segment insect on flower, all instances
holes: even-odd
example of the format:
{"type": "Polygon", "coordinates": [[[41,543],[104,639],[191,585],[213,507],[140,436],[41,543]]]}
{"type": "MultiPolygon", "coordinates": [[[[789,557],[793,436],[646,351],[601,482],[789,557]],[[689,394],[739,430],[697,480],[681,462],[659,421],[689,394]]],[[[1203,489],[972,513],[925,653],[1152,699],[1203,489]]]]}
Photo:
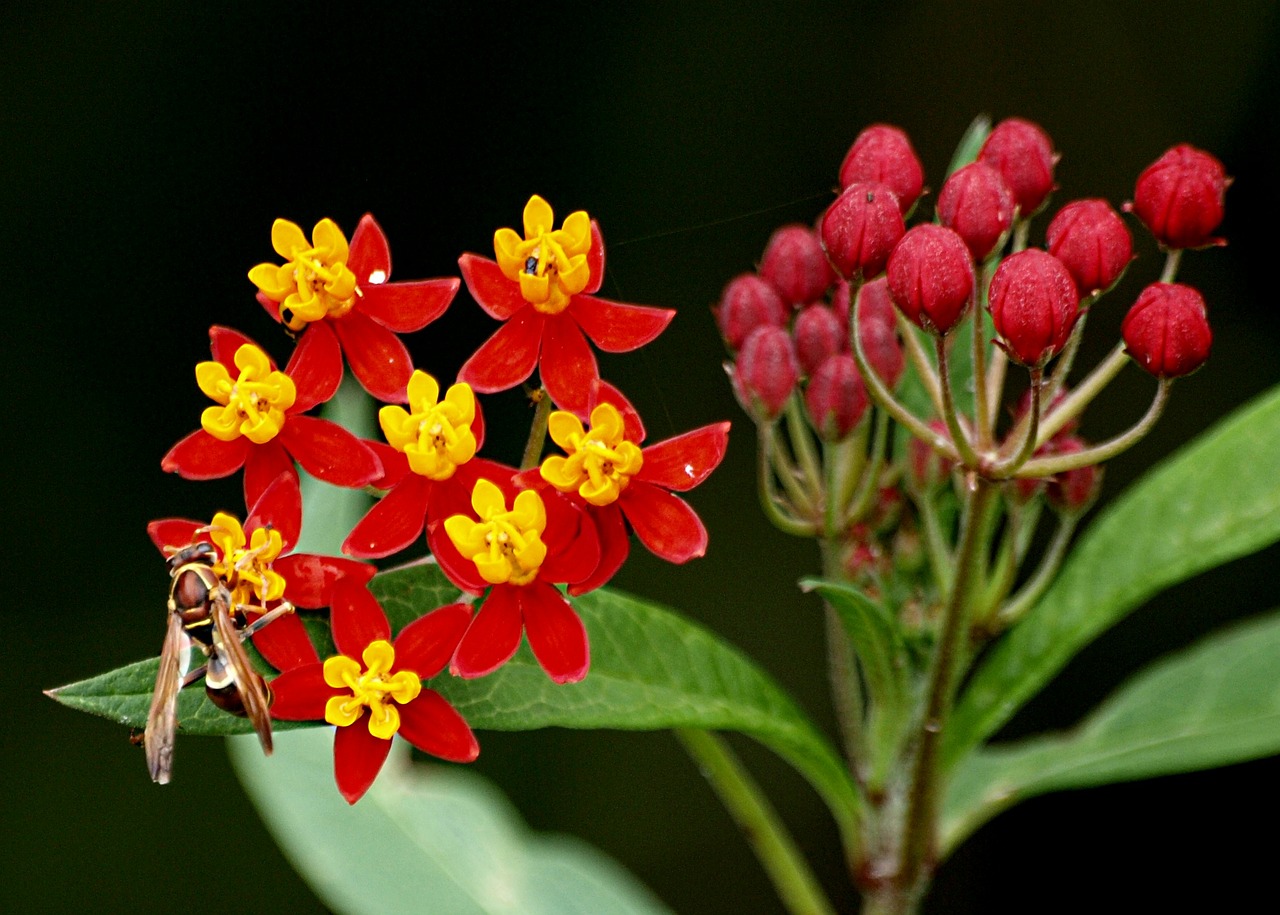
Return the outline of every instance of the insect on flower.
{"type": "Polygon", "coordinates": [[[180,689],[204,675],[206,694],[220,709],[249,718],[267,755],[273,751],[269,710],[272,697],[262,677],[253,670],[241,641],[293,607],[285,602],[247,625],[242,611],[233,605],[230,591],[214,567],[217,556],[214,545],[201,541],[176,551],[167,561],[171,573],[167,628],[154,690],[143,738],[151,777],[161,785],[170,781],[177,722],[177,700],[180,689]],[[193,643],[207,656],[206,666],[189,671],[193,643]]]}

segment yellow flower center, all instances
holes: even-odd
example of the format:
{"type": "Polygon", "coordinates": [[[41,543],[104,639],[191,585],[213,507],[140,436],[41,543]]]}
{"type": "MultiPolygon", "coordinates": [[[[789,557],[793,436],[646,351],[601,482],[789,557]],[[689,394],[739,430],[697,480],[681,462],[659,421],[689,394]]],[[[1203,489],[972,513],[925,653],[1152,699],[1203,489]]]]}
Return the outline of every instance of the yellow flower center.
{"type": "Polygon", "coordinates": [[[557,411],[551,414],[548,427],[550,436],[566,452],[566,456],[549,456],[540,467],[541,477],[561,492],[577,492],[590,504],[604,506],[614,502],[643,465],[643,457],[639,446],[625,438],[624,420],[618,410],[611,404],[603,403],[594,408],[590,416],[591,428],[587,432],[578,418],[570,412],[557,411]]]}
{"type": "Polygon", "coordinates": [[[466,463],[476,454],[477,444],[471,428],[475,415],[475,398],[469,385],[461,382],[450,387],[443,401],[439,400],[439,386],[433,377],[416,369],[409,382],[407,391],[410,411],[396,405],[383,406],[379,412],[380,423],[389,444],[406,455],[412,471],[436,481],[449,480],[459,465],[466,463]]]}
{"type": "Polygon", "coordinates": [[[494,239],[497,262],[505,277],[519,283],[522,296],[539,311],[549,314],[559,313],[567,306],[572,296],[583,291],[591,277],[586,255],[591,247],[591,223],[586,211],[576,211],[566,218],[561,229],[553,231],[554,215],[549,203],[535,194],[527,203],[523,214],[524,238],[509,228],[498,229],[494,239]]]}
{"type": "Polygon", "coordinates": [[[326,218],[315,224],[310,242],[298,225],[283,219],[276,219],[272,227],[273,250],[287,261],[282,265],[262,263],[249,270],[249,278],[269,300],[279,303],[281,320],[293,331],[299,331],[309,323],[329,317],[340,318],[352,309],[360,292],[356,277],[347,266],[349,248],[345,236],[332,220],[326,218]]]}
{"type": "Polygon", "coordinates": [[[214,565],[214,570],[226,583],[231,592],[234,606],[264,606],[269,601],[282,599],[287,581],[271,567],[284,548],[282,533],[272,528],[257,528],[248,539],[239,521],[232,515],[220,512],[215,515],[208,529],[210,537],[222,557],[221,561],[214,565]]]}
{"type": "Polygon", "coordinates": [[[444,521],[446,532],[463,557],[474,562],[481,577],[492,584],[526,585],[533,581],[546,557],[547,549],[541,538],[546,526],[545,507],[540,496],[532,490],[521,491],[516,497],[511,510],[507,510],[503,493],[496,485],[485,479],[479,479],[473,489],[472,506],[480,520],[476,521],[464,515],[453,515],[444,521]]]}
{"type": "Polygon", "coordinates": [[[323,664],[324,681],[331,687],[351,689],[351,695],[334,696],[326,701],[325,722],[338,726],[349,726],[359,720],[365,707],[370,709],[369,732],[376,737],[389,740],[400,727],[400,716],[395,704],[404,705],[416,698],[421,690],[421,681],[416,673],[405,670],[391,673],[395,657],[393,646],[384,640],[378,640],[369,644],[362,653],[363,665],[344,655],[331,656],[323,664]]]}
{"type": "Polygon", "coordinates": [[[276,436],[285,422],[287,409],[293,405],[296,395],[295,383],[284,373],[271,368],[270,360],[262,350],[250,344],[244,344],[236,352],[234,362],[239,370],[239,377],[233,380],[225,367],[219,361],[200,362],[196,368],[197,384],[204,393],[221,406],[208,407],[202,413],[201,424],[205,431],[219,440],[230,442],[242,434],[256,444],[264,444],[276,436]]]}

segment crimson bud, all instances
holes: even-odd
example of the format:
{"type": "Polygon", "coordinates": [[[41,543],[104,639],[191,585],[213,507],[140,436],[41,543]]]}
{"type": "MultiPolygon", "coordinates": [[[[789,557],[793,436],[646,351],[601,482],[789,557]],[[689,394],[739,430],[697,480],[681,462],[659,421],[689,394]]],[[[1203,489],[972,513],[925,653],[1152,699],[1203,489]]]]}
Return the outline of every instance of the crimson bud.
{"type": "Polygon", "coordinates": [[[1146,371],[1158,377],[1169,378],[1189,374],[1201,366],[1208,357],[1212,340],[1205,303],[1198,291],[1188,285],[1156,282],[1143,290],[1123,321],[1121,331],[1129,355],[1146,371]]]}
{"type": "Polygon", "coordinates": [[[823,245],[832,264],[845,279],[869,279],[881,273],[894,247],[903,236],[905,228],[897,197],[887,185],[871,182],[857,182],[847,186],[823,216],[820,229],[823,245]]]}
{"type": "Polygon", "coordinates": [[[745,273],[730,281],[722,294],[719,307],[714,310],[717,323],[726,342],[731,350],[738,350],[749,334],[758,327],[767,325],[781,327],[786,324],[788,309],[775,289],[755,274],[745,273]]]}
{"type": "Polygon", "coordinates": [[[1026,366],[1041,366],[1064,348],[1080,312],[1078,306],[1079,298],[1073,279],[1064,265],[1052,255],[1037,249],[1027,249],[1007,257],[995,271],[989,291],[989,306],[996,332],[1003,340],[1003,347],[1011,358],[1026,366]]]}
{"type": "Polygon", "coordinates": [[[777,290],[786,302],[793,304],[804,303],[821,298],[834,281],[835,277],[816,232],[808,227],[798,224],[781,227],[775,231],[767,244],[759,270],[760,276],[777,290]]]}
{"type": "Polygon", "coordinates": [[[801,310],[797,315],[793,329],[795,348],[801,370],[804,375],[813,375],[821,364],[829,357],[846,349],[848,340],[846,327],[831,308],[821,303],[814,303],[801,310]]]}
{"type": "Polygon", "coordinates": [[[937,211],[942,224],[955,230],[964,240],[975,260],[980,263],[993,253],[1012,225],[1015,207],[1014,196],[999,171],[979,160],[961,168],[949,177],[939,194],[937,211]]]}
{"type": "MultiPolygon", "coordinates": [[[[858,307],[858,330],[861,346],[868,362],[879,378],[890,388],[894,388],[904,372],[905,362],[901,343],[898,337],[894,307],[889,294],[886,276],[862,285],[858,307]]],[[[844,303],[844,326],[848,326],[848,299],[844,303]]]]}
{"type": "Polygon", "coordinates": [[[953,329],[963,316],[974,287],[973,267],[969,252],[962,238],[952,229],[933,224],[921,224],[908,231],[894,249],[888,263],[887,275],[889,292],[894,302],[908,319],[928,332],[944,335],[953,329]]]}
{"type": "Polygon", "coordinates": [[[891,125],[879,124],[867,127],[860,133],[847,153],[840,170],[840,183],[842,188],[857,182],[879,182],[891,188],[897,196],[901,213],[905,215],[912,207],[922,192],[924,176],[923,168],[905,132],[891,125]]]}
{"type": "Polygon", "coordinates": [[[1081,293],[1087,295],[1107,290],[1118,280],[1132,257],[1132,240],[1124,221],[1105,200],[1095,198],[1075,201],[1064,206],[1051,221],[1046,232],[1047,250],[1066,266],[1081,293]]]}
{"type": "Polygon", "coordinates": [[[1052,149],[1052,142],[1042,128],[1032,122],[1017,118],[1009,118],[995,126],[979,153],[978,159],[998,170],[1013,194],[1023,219],[1029,218],[1041,205],[1054,187],[1053,171],[1056,159],[1052,149]]]}
{"type": "Polygon", "coordinates": [[[799,369],[791,338],[784,328],[764,325],[751,332],[743,343],[731,375],[737,395],[744,408],[758,420],[772,421],[781,413],[799,378],[799,369]]]}
{"type": "Polygon", "coordinates": [[[1225,193],[1229,180],[1220,161],[1210,154],[1187,144],[1181,144],[1170,149],[1138,177],[1131,209],[1148,228],[1162,245],[1168,248],[1194,248],[1224,243],[1210,235],[1223,219],[1225,193]]]}
{"type": "Polygon", "coordinates": [[[838,353],[827,358],[812,376],[805,392],[805,403],[813,426],[820,437],[827,441],[839,441],[851,433],[866,413],[869,401],[865,386],[852,356],[847,353],[838,353]]]}
{"type": "MultiPolygon", "coordinates": [[[[1101,485],[1102,469],[1095,464],[1058,473],[1049,479],[1046,489],[1046,498],[1050,505],[1060,512],[1074,514],[1086,510],[1096,498],[1101,485]]],[[[1085,450],[1086,444],[1077,436],[1069,436],[1056,441],[1052,452],[1061,455],[1077,453],[1085,450]]]]}

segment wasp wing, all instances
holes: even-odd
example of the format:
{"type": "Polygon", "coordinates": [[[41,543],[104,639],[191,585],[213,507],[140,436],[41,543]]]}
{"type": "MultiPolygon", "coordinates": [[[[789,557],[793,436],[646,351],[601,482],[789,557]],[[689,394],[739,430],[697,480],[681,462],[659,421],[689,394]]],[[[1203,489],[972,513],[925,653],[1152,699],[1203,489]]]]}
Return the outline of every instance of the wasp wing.
{"type": "Polygon", "coordinates": [[[165,785],[170,781],[177,724],[177,699],[184,680],[185,668],[189,661],[191,643],[179,614],[171,612],[168,616],[168,626],[160,657],[160,663],[144,733],[144,741],[149,771],[154,781],[165,785]]]}
{"type": "Polygon", "coordinates": [[[271,723],[269,711],[269,695],[262,677],[253,670],[250,660],[242,644],[240,631],[236,627],[229,613],[230,598],[224,590],[210,602],[211,612],[215,628],[214,650],[220,653],[232,672],[244,706],[245,713],[258,735],[264,754],[271,755],[273,747],[271,723]]]}

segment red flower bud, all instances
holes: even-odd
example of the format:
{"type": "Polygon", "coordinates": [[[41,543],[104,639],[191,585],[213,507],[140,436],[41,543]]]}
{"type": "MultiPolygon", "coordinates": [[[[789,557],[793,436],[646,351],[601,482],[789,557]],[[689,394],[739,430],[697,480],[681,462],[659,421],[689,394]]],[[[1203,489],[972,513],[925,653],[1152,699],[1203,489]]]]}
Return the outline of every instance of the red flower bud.
{"type": "Polygon", "coordinates": [[[847,349],[848,339],[846,327],[831,308],[821,303],[814,303],[801,310],[797,315],[793,329],[795,348],[801,370],[804,375],[813,375],[821,364],[830,356],[847,349]]]}
{"type": "Polygon", "coordinates": [[[1129,355],[1145,370],[1158,377],[1177,377],[1191,373],[1201,366],[1208,357],[1212,340],[1204,299],[1196,289],[1182,284],[1157,282],[1143,290],[1123,321],[1121,331],[1129,355]]]}
{"type": "Polygon", "coordinates": [[[950,176],[940,192],[937,209],[941,223],[957,232],[964,240],[975,260],[981,262],[991,255],[1012,225],[1015,207],[1014,197],[1000,173],[992,167],[979,161],[963,167],[950,176]]]}
{"type": "Polygon", "coordinates": [[[736,365],[731,373],[736,393],[743,406],[752,416],[762,420],[773,420],[781,413],[799,378],[799,370],[790,335],[783,328],[766,326],[755,329],[745,340],[738,355],[736,365]]]}
{"type": "Polygon", "coordinates": [[[866,414],[869,403],[867,392],[852,355],[840,352],[827,358],[810,379],[805,394],[805,403],[813,426],[821,438],[828,441],[839,441],[851,433],[866,414]]]}
{"type": "Polygon", "coordinates": [[[1086,199],[1072,202],[1063,207],[1050,222],[1046,234],[1047,250],[1066,266],[1076,284],[1078,291],[1085,295],[1107,290],[1118,280],[1132,257],[1132,243],[1130,234],[1123,220],[1104,199],[1086,199]]]}
{"type": "Polygon", "coordinates": [[[755,274],[744,273],[731,281],[725,288],[718,308],[714,310],[717,323],[730,350],[738,350],[749,334],[758,327],[767,325],[781,327],[786,324],[789,310],[775,289],[755,274]]]}
{"type": "MultiPolygon", "coordinates": [[[[888,291],[887,277],[882,277],[863,286],[860,293],[858,313],[858,331],[863,351],[871,367],[889,388],[895,388],[904,371],[905,363],[901,342],[898,337],[894,307],[888,291]]],[[[844,323],[848,327],[848,304],[846,299],[844,323]]]]}
{"type": "Polygon", "coordinates": [[[1224,242],[1210,236],[1224,216],[1224,196],[1229,180],[1220,161],[1210,154],[1186,144],[1181,144],[1170,149],[1140,175],[1136,184],[1133,204],[1129,207],[1148,228],[1162,245],[1168,248],[1195,248],[1224,242]]]}
{"type": "Polygon", "coordinates": [[[1056,160],[1050,138],[1039,126],[1029,121],[1017,118],[1009,118],[995,126],[979,153],[979,160],[995,168],[1000,172],[1013,194],[1022,218],[1028,218],[1039,208],[1054,187],[1053,171],[1056,160]]]}
{"type": "Polygon", "coordinates": [[[1003,338],[1003,347],[1011,358],[1027,366],[1042,365],[1064,348],[1080,312],[1078,306],[1079,298],[1074,282],[1065,266],[1052,255],[1037,249],[1027,249],[1006,258],[995,271],[989,291],[989,307],[997,334],[1003,338]]]}
{"type": "Polygon", "coordinates": [[[898,199],[890,188],[880,183],[857,182],[847,186],[823,216],[820,229],[824,248],[837,271],[846,279],[857,277],[868,279],[881,274],[894,247],[902,237],[905,230],[898,199]]]}
{"type": "Polygon", "coordinates": [[[907,232],[892,252],[887,269],[888,289],[894,302],[909,320],[931,333],[944,335],[953,329],[964,315],[974,287],[973,267],[969,252],[962,238],[951,229],[936,224],[921,224],[907,232]]]}
{"type": "MultiPolygon", "coordinates": [[[[1084,511],[1094,502],[1101,486],[1102,470],[1097,464],[1058,473],[1049,479],[1046,488],[1046,498],[1050,505],[1060,512],[1072,514],[1084,511]]],[[[1052,452],[1061,455],[1078,453],[1085,450],[1086,445],[1079,437],[1071,436],[1056,441],[1052,452]]]]}
{"type": "Polygon", "coordinates": [[[906,215],[922,193],[924,176],[923,168],[906,134],[900,128],[877,123],[864,129],[855,140],[841,165],[840,182],[842,188],[857,182],[877,182],[887,185],[897,195],[901,213],[906,215]]]}
{"type": "Polygon", "coordinates": [[[836,279],[816,232],[808,227],[799,224],[781,227],[774,232],[767,244],[759,270],[760,276],[778,291],[786,302],[793,304],[805,303],[821,298],[836,279]]]}

